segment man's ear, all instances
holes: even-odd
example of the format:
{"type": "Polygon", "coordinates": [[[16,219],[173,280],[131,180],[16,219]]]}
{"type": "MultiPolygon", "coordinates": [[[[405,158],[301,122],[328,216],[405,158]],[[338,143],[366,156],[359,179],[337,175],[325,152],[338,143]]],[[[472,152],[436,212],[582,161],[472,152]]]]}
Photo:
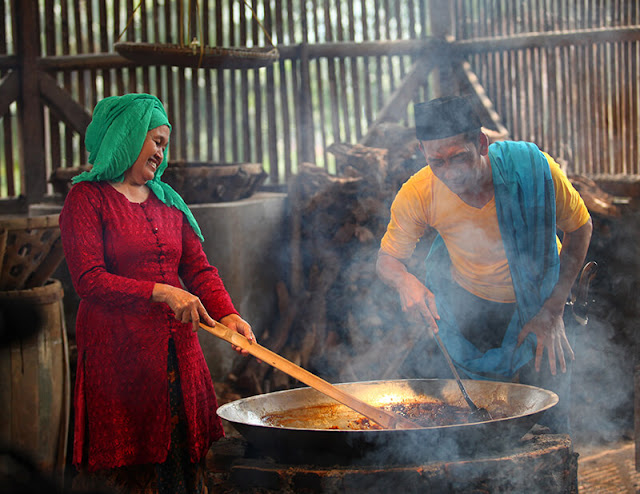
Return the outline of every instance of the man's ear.
{"type": "Polygon", "coordinates": [[[421,140],[418,140],[418,147],[420,150],[423,156],[426,158],[425,150],[423,144],[421,140]]]}
{"type": "Polygon", "coordinates": [[[489,144],[488,137],[484,132],[480,131],[478,137],[478,148],[480,155],[485,156],[488,154],[488,150],[489,144]]]}

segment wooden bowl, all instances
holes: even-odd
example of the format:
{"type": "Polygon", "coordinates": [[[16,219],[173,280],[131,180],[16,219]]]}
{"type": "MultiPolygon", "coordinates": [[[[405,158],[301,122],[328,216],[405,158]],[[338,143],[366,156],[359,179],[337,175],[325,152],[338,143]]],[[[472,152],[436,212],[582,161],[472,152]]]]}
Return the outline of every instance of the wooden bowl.
{"type": "Polygon", "coordinates": [[[170,162],[162,177],[163,181],[172,186],[188,204],[195,204],[234,201],[250,197],[264,181],[267,175],[260,163],[230,163],[224,164],[205,162],[189,162],[177,161],[170,162]]]}

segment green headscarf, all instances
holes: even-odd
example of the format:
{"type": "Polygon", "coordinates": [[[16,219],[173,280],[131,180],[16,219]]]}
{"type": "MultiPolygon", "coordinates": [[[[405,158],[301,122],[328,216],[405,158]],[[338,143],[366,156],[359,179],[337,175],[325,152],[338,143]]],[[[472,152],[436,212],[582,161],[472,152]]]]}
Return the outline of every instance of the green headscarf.
{"type": "MultiPolygon", "coordinates": [[[[100,101],[95,107],[92,119],[86,131],[85,144],[89,154],[88,162],[93,165],[92,169],[73,178],[73,184],[82,181],[108,181],[123,182],[125,171],[132,166],[140,154],[148,131],[166,124],[171,129],[166,112],[160,100],[154,96],[142,93],[132,93],[121,96],[111,96],[100,101]]],[[[184,201],[172,187],[161,181],[161,177],[167,166],[167,151],[165,150],[163,161],[158,167],[152,180],[145,183],[160,201],[183,212],[199,238],[204,240],[200,229],[193,215],[184,201]]]]}

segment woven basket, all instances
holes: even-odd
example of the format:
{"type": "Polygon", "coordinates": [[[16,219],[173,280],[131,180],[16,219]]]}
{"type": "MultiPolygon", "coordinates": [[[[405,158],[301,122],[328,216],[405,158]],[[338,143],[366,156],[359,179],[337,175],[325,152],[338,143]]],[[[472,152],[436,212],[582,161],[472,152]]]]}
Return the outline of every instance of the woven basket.
{"type": "Polygon", "coordinates": [[[64,258],[63,250],[58,222],[58,214],[25,218],[0,219],[0,290],[23,290],[42,286],[55,271],[64,258]]]}
{"type": "Polygon", "coordinates": [[[120,42],[114,44],[114,48],[120,55],[141,65],[165,65],[198,68],[216,68],[223,69],[227,68],[240,69],[260,68],[274,63],[279,57],[279,53],[276,47],[258,47],[228,48],[206,47],[201,51],[199,47],[195,48],[173,44],[135,42],[120,42]]]}
{"type": "Polygon", "coordinates": [[[229,202],[250,197],[264,181],[267,175],[260,163],[237,163],[221,164],[205,162],[177,162],[170,162],[162,177],[163,181],[172,186],[188,204],[223,202],[229,202]]]}

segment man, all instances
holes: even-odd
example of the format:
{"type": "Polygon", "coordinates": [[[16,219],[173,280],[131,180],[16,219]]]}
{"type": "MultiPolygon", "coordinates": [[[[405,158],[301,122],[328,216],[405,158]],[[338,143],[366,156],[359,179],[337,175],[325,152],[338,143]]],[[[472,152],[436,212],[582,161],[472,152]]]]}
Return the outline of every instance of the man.
{"type": "Polygon", "coordinates": [[[398,292],[403,309],[414,322],[422,321],[441,337],[458,368],[472,379],[515,380],[555,390],[560,396],[563,407],[558,406],[556,416],[551,415],[548,425],[557,431],[568,432],[568,360],[575,359],[563,320],[564,306],[585,258],[592,231],[591,219],[582,199],[552,158],[529,142],[497,142],[490,146],[469,101],[460,96],[440,98],[415,105],[416,134],[427,165],[408,180],[398,193],[391,207],[391,218],[377,259],[377,271],[382,280],[398,292]],[[421,236],[430,226],[438,232],[426,262],[425,285],[407,270],[406,264],[421,236]],[[562,249],[556,234],[556,227],[563,232],[562,249]],[[545,352],[549,363],[542,364],[545,352]]]}

